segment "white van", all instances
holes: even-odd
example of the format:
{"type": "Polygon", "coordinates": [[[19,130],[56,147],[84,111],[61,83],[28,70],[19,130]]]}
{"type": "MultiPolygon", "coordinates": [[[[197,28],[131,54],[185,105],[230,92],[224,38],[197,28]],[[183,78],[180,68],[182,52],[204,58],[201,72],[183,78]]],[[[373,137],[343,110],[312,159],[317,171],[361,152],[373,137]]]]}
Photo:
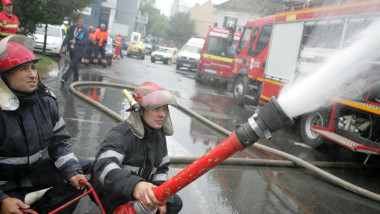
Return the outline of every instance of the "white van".
{"type": "MultiPolygon", "coordinates": [[[[58,25],[48,25],[47,32],[46,53],[46,54],[59,55],[60,55],[60,52],[63,41],[66,35],[63,27],[62,27],[58,25]]],[[[34,49],[35,52],[42,52],[43,50],[44,39],[45,31],[45,25],[38,25],[36,29],[36,33],[31,36],[32,38],[35,42],[36,43],[34,49]]]]}
{"type": "Polygon", "coordinates": [[[188,42],[184,45],[178,54],[176,68],[179,69],[182,67],[185,67],[189,69],[198,69],[198,65],[200,58],[201,53],[205,40],[206,39],[200,38],[190,38],[188,42]]]}

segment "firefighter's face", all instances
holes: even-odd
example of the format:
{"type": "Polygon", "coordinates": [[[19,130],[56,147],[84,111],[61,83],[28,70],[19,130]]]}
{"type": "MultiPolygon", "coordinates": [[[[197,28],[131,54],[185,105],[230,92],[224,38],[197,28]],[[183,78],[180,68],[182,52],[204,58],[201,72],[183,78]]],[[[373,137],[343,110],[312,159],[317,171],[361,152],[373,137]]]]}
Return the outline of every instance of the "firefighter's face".
{"type": "Polygon", "coordinates": [[[35,90],[37,86],[38,82],[38,73],[35,64],[32,62],[28,62],[11,69],[11,70],[6,76],[9,85],[12,89],[23,92],[31,92],[35,90]]]}
{"type": "Polygon", "coordinates": [[[3,5],[3,8],[4,10],[7,14],[11,14],[13,9],[13,8],[12,4],[7,4],[9,5],[3,5]]]}
{"type": "Polygon", "coordinates": [[[168,107],[167,105],[163,105],[154,109],[148,110],[144,110],[143,117],[144,121],[151,127],[155,129],[159,129],[162,128],[163,123],[166,116],[166,113],[168,109],[168,107]]]}

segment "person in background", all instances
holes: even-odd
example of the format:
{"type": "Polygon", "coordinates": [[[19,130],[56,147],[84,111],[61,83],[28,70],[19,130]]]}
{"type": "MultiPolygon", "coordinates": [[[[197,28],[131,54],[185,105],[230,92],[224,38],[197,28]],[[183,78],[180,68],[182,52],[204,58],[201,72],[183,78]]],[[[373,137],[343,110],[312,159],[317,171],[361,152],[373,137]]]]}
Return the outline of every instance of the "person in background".
{"type": "Polygon", "coordinates": [[[98,62],[98,56],[100,51],[101,57],[101,62],[104,68],[105,66],[106,68],[107,59],[106,61],[105,48],[107,43],[108,37],[108,30],[106,30],[106,28],[105,24],[101,24],[100,27],[95,32],[96,43],[95,44],[94,59],[94,63],[97,64],[98,62]]]}
{"type": "Polygon", "coordinates": [[[122,60],[124,58],[123,54],[123,50],[124,46],[125,46],[124,41],[125,40],[128,38],[126,36],[124,40],[123,37],[122,39],[120,52],[120,56],[122,60]]]}
{"type": "Polygon", "coordinates": [[[94,27],[93,26],[89,26],[88,28],[89,32],[89,37],[90,41],[88,45],[86,47],[85,53],[83,58],[82,59],[82,63],[86,64],[84,65],[89,65],[91,59],[94,52],[96,40],[95,37],[94,27]]]}
{"type": "Polygon", "coordinates": [[[143,50],[144,46],[143,40],[140,40],[138,43],[138,49],[140,57],[142,58],[143,54],[143,50]]]}
{"type": "Polygon", "coordinates": [[[11,0],[2,0],[2,4],[3,10],[0,14],[0,40],[8,36],[21,33],[23,30],[23,28],[19,28],[19,21],[18,17],[14,14],[12,13],[13,9],[13,6],[11,0]]]}
{"type": "Polygon", "coordinates": [[[66,36],[62,44],[61,52],[64,53],[66,52],[66,44],[70,54],[70,63],[69,67],[66,72],[62,76],[60,81],[63,86],[73,72],[74,72],[74,81],[78,81],[79,77],[78,68],[78,64],[81,60],[87,46],[90,42],[89,36],[89,32],[83,24],[83,19],[81,15],[76,17],[76,24],[70,27],[66,36]]]}
{"type": "Polygon", "coordinates": [[[67,33],[69,22],[66,20],[62,22],[64,23],[60,26],[64,29],[64,30],[67,35],[67,33]]]}
{"type": "Polygon", "coordinates": [[[116,55],[118,59],[120,59],[120,55],[122,42],[122,38],[120,34],[118,34],[118,37],[115,43],[115,51],[113,57],[113,59],[116,59],[116,55]]]}
{"type": "Polygon", "coordinates": [[[165,135],[173,135],[173,127],[169,112],[168,105],[176,105],[176,101],[174,97],[171,93],[155,83],[149,82],[145,82],[135,89],[133,96],[141,107],[139,111],[129,109],[130,113],[128,118],[111,129],[104,138],[96,157],[94,165],[94,174],[95,178],[94,187],[107,213],[112,213],[116,210],[123,210],[128,202],[137,200],[148,212],[157,209],[161,213],[178,213],[182,208],[182,201],[180,197],[175,194],[161,203],[156,199],[151,187],[159,186],[167,180],[170,162],[168,154],[167,145],[165,135]]]}
{"type": "MultiPolygon", "coordinates": [[[[83,185],[78,181],[90,179],[92,168],[91,161],[75,155],[72,147],[68,141],[70,137],[66,128],[65,122],[60,114],[55,96],[40,80],[35,64],[39,61],[32,52],[34,41],[28,37],[20,35],[14,35],[4,38],[0,43],[0,65],[0,114],[0,214],[22,214],[21,209],[30,208],[24,202],[27,193],[50,188],[39,201],[33,204],[31,208],[39,213],[48,213],[83,193],[83,185]],[[48,156],[43,155],[46,150],[48,156]]],[[[65,214],[74,212],[77,202],[61,211],[65,214]]]]}

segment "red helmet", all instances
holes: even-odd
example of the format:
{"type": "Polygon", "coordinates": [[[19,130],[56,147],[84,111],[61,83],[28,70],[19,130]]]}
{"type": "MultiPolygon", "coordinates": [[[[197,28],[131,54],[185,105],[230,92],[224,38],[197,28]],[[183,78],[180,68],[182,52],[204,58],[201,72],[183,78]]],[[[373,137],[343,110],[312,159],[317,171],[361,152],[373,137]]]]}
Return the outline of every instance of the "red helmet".
{"type": "Polygon", "coordinates": [[[140,106],[142,106],[146,109],[153,109],[163,105],[176,105],[176,101],[174,97],[171,93],[160,86],[152,82],[145,82],[135,89],[133,95],[134,99],[138,102],[140,106]]]}
{"type": "Polygon", "coordinates": [[[7,71],[21,64],[32,61],[34,63],[38,61],[38,60],[33,53],[29,48],[33,46],[34,42],[29,38],[25,36],[18,35],[14,35],[5,38],[0,41],[0,73],[7,71]]]}

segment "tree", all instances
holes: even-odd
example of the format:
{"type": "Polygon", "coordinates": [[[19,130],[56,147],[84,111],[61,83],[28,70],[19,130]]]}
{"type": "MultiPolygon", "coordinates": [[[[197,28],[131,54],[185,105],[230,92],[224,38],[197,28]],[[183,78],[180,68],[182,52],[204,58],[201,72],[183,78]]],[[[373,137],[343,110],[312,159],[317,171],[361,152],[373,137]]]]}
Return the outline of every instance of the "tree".
{"type": "MultiPolygon", "coordinates": [[[[78,11],[82,10],[90,5],[94,0],[35,0],[18,0],[13,2],[14,6],[13,12],[17,15],[20,20],[20,24],[24,29],[24,34],[26,35],[34,33],[38,24],[45,24],[46,27],[47,24],[56,25],[61,25],[65,17],[73,17],[79,13],[78,11]]],[[[46,41],[45,41],[44,48],[44,53],[45,51],[46,41]]],[[[46,40],[46,34],[44,39],[46,40]]]]}
{"type": "Polygon", "coordinates": [[[184,43],[194,35],[194,21],[190,19],[189,13],[176,13],[176,14],[172,16],[169,22],[168,36],[168,40],[169,39],[179,42],[183,44],[184,43]]]}

